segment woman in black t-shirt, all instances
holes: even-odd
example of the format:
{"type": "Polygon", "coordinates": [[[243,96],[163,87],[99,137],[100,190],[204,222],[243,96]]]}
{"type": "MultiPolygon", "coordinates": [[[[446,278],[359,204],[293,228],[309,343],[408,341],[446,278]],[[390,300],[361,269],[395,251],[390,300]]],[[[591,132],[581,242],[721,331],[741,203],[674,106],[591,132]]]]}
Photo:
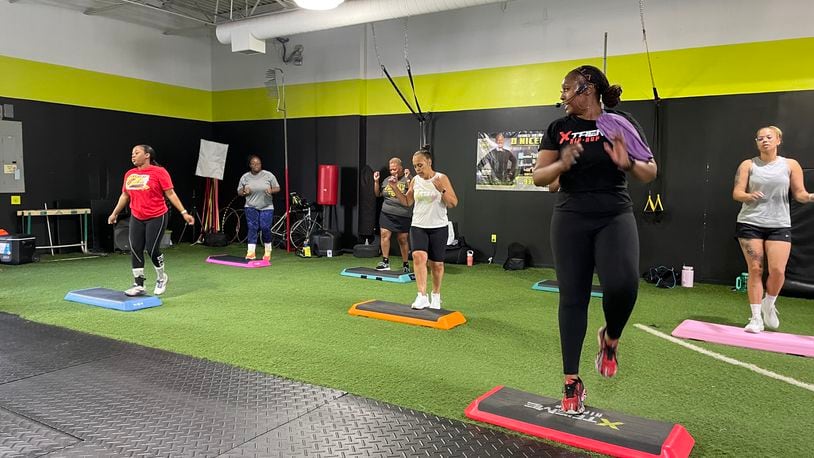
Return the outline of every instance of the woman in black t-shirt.
{"type": "MultiPolygon", "coordinates": [[[[568,73],[562,83],[561,99],[567,115],[551,123],[542,140],[533,174],[535,185],[544,186],[558,180],[560,188],[551,223],[551,241],[560,293],[559,324],[565,381],[562,410],[570,414],[583,413],[585,390],[579,375],[579,361],[587,326],[588,310],[594,267],[598,273],[603,290],[603,307],[606,323],[598,331],[599,349],[596,359],[596,368],[603,377],[614,377],[617,368],[616,353],[619,339],[637,298],[639,249],[637,229],[627,188],[626,173],[643,182],[655,180],[657,169],[654,160],[642,161],[630,157],[628,145],[623,135],[608,139],[597,127],[597,120],[603,113],[602,103],[607,107],[617,106],[622,90],[618,85],[611,86],[602,71],[592,66],[581,66],[568,73]]],[[[646,149],[643,135],[636,122],[625,113],[612,111],[633,123],[646,149]]]]}

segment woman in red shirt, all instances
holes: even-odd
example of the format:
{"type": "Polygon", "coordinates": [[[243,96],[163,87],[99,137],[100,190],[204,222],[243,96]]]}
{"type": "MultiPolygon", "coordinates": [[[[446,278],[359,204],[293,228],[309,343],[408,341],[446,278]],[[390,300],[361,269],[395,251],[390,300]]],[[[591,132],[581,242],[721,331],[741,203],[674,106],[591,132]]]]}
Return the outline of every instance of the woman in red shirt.
{"type": "Polygon", "coordinates": [[[134,279],[134,285],[124,292],[129,296],[138,296],[146,294],[144,286],[144,269],[145,261],[143,256],[146,248],[157,274],[154,294],[159,295],[165,292],[168,277],[164,271],[164,259],[159,246],[168,222],[168,208],[166,204],[165,197],[179,210],[187,224],[194,224],[194,217],[185,210],[174,190],[174,186],[166,169],[157,165],[155,151],[148,145],[137,145],[132,149],[131,158],[134,168],[125,173],[122,193],[115,208],[108,219],[108,224],[115,224],[119,213],[129,204],[132,215],[129,225],[129,239],[131,250],[131,262],[134,279]]]}

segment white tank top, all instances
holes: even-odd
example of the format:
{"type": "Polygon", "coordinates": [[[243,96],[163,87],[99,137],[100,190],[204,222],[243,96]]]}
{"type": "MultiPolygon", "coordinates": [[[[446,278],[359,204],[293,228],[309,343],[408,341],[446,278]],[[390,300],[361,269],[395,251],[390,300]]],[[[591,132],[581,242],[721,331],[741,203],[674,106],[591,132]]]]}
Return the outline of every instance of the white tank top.
{"type": "MultiPolygon", "coordinates": [[[[417,227],[427,229],[445,227],[448,223],[446,204],[442,201],[442,194],[435,186],[432,182],[432,179],[426,180],[417,175],[413,179],[413,189],[414,203],[412,221],[411,225],[417,227]]],[[[436,172],[436,177],[440,178],[442,174],[436,172]]]]}
{"type": "Polygon", "coordinates": [[[786,228],[791,227],[789,199],[790,171],[786,158],[779,156],[774,161],[767,163],[756,157],[752,159],[746,192],[749,193],[759,191],[763,193],[764,197],[754,202],[744,202],[736,222],[749,224],[764,228],[786,228]]]}

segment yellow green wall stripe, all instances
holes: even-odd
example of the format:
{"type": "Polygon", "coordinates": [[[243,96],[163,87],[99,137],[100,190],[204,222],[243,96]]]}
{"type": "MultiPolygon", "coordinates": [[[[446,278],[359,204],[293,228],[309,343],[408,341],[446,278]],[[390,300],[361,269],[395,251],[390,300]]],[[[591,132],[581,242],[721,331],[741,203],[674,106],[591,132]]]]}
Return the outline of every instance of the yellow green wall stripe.
{"type": "MultiPolygon", "coordinates": [[[[206,121],[227,121],[280,118],[276,105],[261,88],[211,92],[0,56],[0,96],[60,103],[206,121]]],[[[657,87],[662,98],[671,98],[807,90],[814,90],[814,38],[796,39],[684,49],[651,53],[657,87]]],[[[423,75],[414,78],[423,110],[435,112],[547,105],[557,102],[561,77],[573,67],[586,63],[601,66],[601,58],[566,61],[423,75]]],[[[407,113],[406,109],[385,78],[377,78],[290,85],[287,89],[288,117],[293,118],[407,113]]],[[[623,85],[625,100],[640,100],[653,98],[646,56],[640,53],[608,57],[608,70],[611,81],[623,85]]],[[[396,82],[406,94],[411,94],[407,78],[397,78],[396,82]]]]}
{"type": "Polygon", "coordinates": [[[0,96],[80,106],[195,120],[212,121],[212,92],[91,71],[15,58],[0,56],[0,96]]]}

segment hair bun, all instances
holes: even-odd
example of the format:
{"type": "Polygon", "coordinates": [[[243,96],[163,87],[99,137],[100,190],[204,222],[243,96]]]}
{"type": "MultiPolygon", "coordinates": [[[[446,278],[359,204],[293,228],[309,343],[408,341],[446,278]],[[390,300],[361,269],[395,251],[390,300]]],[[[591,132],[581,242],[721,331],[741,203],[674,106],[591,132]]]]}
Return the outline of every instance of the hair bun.
{"type": "Polygon", "coordinates": [[[620,85],[610,85],[602,94],[602,100],[606,107],[612,107],[616,106],[620,102],[620,98],[623,91],[620,85]]]}

